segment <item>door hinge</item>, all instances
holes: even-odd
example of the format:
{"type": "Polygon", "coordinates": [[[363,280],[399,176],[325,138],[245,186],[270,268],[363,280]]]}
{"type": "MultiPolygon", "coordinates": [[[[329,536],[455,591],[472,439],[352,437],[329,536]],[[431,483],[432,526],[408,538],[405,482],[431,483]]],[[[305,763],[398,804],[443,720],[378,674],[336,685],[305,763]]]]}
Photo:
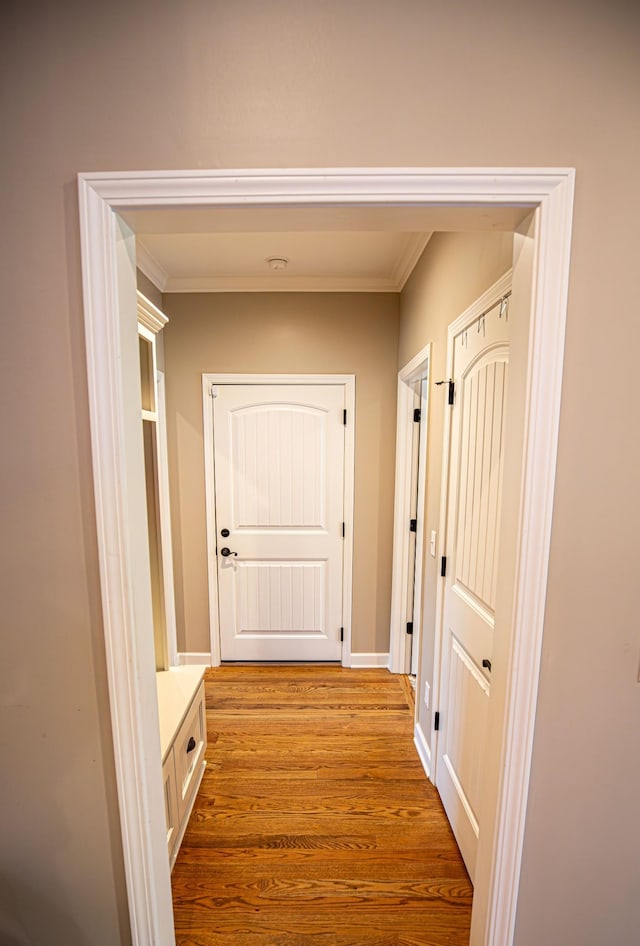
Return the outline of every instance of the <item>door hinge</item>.
{"type": "Polygon", "coordinates": [[[413,622],[411,621],[412,622],[407,622],[406,627],[406,633],[409,635],[413,635],[413,622]]]}
{"type": "Polygon", "coordinates": [[[447,560],[446,556],[442,556],[441,559],[440,577],[446,577],[446,570],[447,560]]]}
{"type": "Polygon", "coordinates": [[[343,412],[343,423],[346,427],[347,423],[347,409],[344,409],[343,412]]]}
{"type": "Polygon", "coordinates": [[[434,731],[439,731],[440,721],[440,714],[437,710],[434,714],[434,731]]]}
{"type": "Polygon", "coordinates": [[[342,522],[342,537],[345,538],[346,531],[345,526],[345,522],[342,522]]]}
{"type": "Polygon", "coordinates": [[[217,384],[212,384],[210,388],[210,395],[212,398],[216,398],[218,396],[219,392],[219,388],[217,384]]]}
{"type": "Polygon", "coordinates": [[[453,379],[448,381],[435,382],[435,386],[439,386],[444,384],[448,384],[448,404],[453,406],[454,402],[455,390],[455,385],[453,379]]]}
{"type": "Polygon", "coordinates": [[[413,419],[415,423],[420,423],[421,419],[421,409],[419,408],[415,408],[413,412],[413,419]]]}
{"type": "Polygon", "coordinates": [[[415,519],[410,519],[410,532],[416,533],[417,531],[417,519],[413,518],[415,519]]]}
{"type": "Polygon", "coordinates": [[[341,627],[340,630],[340,641],[343,642],[344,642],[344,627],[341,627]]]}

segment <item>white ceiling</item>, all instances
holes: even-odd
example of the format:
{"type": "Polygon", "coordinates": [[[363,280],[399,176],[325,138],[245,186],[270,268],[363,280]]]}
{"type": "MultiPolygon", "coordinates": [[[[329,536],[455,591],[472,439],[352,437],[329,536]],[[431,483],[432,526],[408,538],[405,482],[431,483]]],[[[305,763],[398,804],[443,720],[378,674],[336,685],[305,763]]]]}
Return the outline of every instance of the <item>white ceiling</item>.
{"type": "Polygon", "coordinates": [[[157,211],[141,208],[123,215],[137,235],[137,262],[141,270],[164,292],[259,291],[400,291],[434,231],[513,231],[530,211],[528,207],[444,208],[410,207],[309,208],[268,206],[263,208],[203,208],[157,211]],[[289,259],[285,272],[273,272],[265,260],[274,256],[289,259]]]}
{"type": "Polygon", "coordinates": [[[274,291],[361,291],[400,292],[428,241],[430,234],[382,231],[356,231],[274,232],[253,232],[146,234],[137,241],[138,266],[165,292],[274,291]],[[288,262],[284,271],[273,271],[267,260],[272,257],[284,257],[288,262]]]}

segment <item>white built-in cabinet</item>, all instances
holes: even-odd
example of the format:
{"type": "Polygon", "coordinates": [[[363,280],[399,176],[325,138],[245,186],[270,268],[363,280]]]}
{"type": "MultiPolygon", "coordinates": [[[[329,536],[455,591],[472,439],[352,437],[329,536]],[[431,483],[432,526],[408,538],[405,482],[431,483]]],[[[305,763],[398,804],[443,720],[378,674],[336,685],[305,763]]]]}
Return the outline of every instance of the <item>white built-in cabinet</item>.
{"type": "Polygon", "coordinates": [[[206,732],[206,719],[203,675],[206,668],[202,666],[184,666],[156,673],[160,726],[163,781],[168,849],[171,867],[173,867],[205,768],[206,732]]]}
{"type": "Polygon", "coordinates": [[[173,867],[205,767],[206,725],[203,676],[206,668],[202,666],[177,667],[174,594],[164,407],[163,373],[158,371],[158,337],[169,319],[149,300],[138,291],[138,329],[140,364],[141,413],[142,420],[155,660],[168,852],[171,866],[173,867]]]}

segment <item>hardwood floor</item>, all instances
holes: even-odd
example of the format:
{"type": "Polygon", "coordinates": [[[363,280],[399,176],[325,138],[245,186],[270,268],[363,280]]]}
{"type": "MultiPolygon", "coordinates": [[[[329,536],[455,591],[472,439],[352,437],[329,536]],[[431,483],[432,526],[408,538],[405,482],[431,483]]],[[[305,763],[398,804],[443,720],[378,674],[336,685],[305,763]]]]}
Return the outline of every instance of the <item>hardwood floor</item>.
{"type": "Polygon", "coordinates": [[[472,888],[435,789],[426,779],[413,744],[412,710],[404,679],[385,670],[345,670],[336,665],[229,665],[206,672],[208,736],[207,768],[172,876],[177,945],[187,946],[468,946],[472,888]]]}

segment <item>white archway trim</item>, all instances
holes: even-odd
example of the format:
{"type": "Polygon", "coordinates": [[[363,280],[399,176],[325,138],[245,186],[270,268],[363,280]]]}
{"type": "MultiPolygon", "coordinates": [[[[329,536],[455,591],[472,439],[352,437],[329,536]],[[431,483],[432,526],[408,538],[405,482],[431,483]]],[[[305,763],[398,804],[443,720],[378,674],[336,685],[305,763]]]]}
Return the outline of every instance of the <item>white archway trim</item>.
{"type": "Polygon", "coordinates": [[[127,400],[126,359],[128,340],[122,326],[129,313],[135,325],[135,282],[122,292],[122,268],[135,266],[129,238],[128,255],[121,250],[123,227],[115,213],[137,208],[313,206],[378,206],[485,207],[489,205],[539,208],[535,250],[535,275],[526,402],[525,460],[522,487],[513,651],[509,668],[499,801],[492,852],[486,927],[481,946],[510,946],[513,935],[523,841],[544,615],[556,460],[567,297],[574,176],[573,169],[361,169],[105,172],[78,175],[88,376],[96,510],[106,653],[115,759],[132,935],[135,946],[172,946],[174,939],[159,762],[153,759],[153,746],[159,744],[152,663],[136,626],[137,603],[133,577],[145,563],[129,514],[138,458],[127,457],[126,445],[131,406],[127,400]]]}

